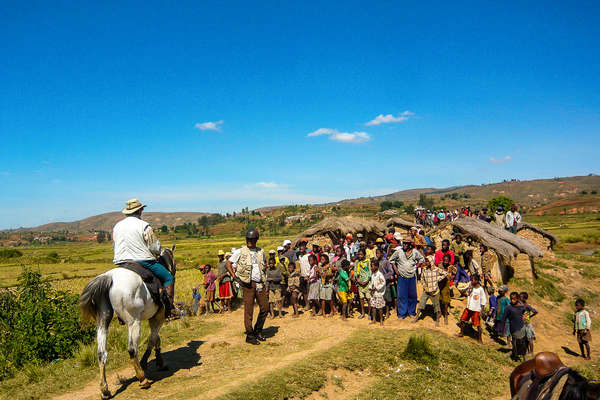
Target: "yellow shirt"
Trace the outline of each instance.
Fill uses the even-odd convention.
[[[370,259],[375,258],[375,253],[376,247],[375,247],[372,249],[371,249],[367,247],[365,251],[365,255],[367,260],[372,260]]]

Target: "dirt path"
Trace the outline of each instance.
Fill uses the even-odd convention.
[[[383,328],[377,324],[369,326],[368,319],[352,319],[345,321],[336,318],[311,317],[307,314],[295,319],[288,315],[281,319],[267,319],[265,333],[270,339],[259,346],[251,346],[244,343],[242,309],[229,314],[209,316],[209,320],[220,321],[224,325],[218,332],[204,337],[195,338],[182,345],[163,349],[165,358],[171,369],[167,372],[159,372],[151,361],[147,375],[153,382],[151,389],[143,390],[139,388],[131,366],[112,372],[108,363],[108,383],[115,398],[137,399],[190,398],[212,399],[226,393],[244,382],[252,382],[263,376],[337,344],[358,329],[406,329],[425,328],[434,329],[450,336],[458,332],[455,316],[450,314],[449,324],[436,328],[433,320],[429,316],[413,324],[409,319],[399,320],[394,316],[387,320]],[[575,342],[568,341],[564,325],[556,323],[556,312],[552,313],[545,304],[533,304],[543,310],[535,325],[538,335],[535,351],[548,350],[557,352],[567,365],[578,365],[582,360],[565,352],[563,347],[567,342],[572,349]],[[352,386],[340,371],[331,372],[335,375],[320,392],[331,398],[342,399],[359,392],[361,388]],[[88,399],[98,399],[98,380],[94,379],[78,390],[56,397],[55,400]],[[465,304],[464,300],[453,300],[454,310],[462,311]],[[485,335],[483,343],[499,349],[503,348]],[[190,319],[191,324],[201,324],[207,320],[203,317]],[[475,340],[468,337],[456,340]]]

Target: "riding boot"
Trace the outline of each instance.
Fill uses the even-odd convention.
[[[168,304],[165,305],[166,309],[165,311],[165,315],[167,318],[171,315],[171,311],[174,310],[174,283],[164,287],[164,289],[168,298]]]

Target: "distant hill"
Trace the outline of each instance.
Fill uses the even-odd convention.
[[[29,231],[40,232],[58,232],[63,231],[74,232],[111,231],[115,224],[125,216],[119,212],[111,212],[86,218],[78,221],[70,222],[56,222],[30,228],[22,228],[15,230],[23,232]],[[154,227],[159,227],[163,225],[171,226],[184,224],[190,222],[197,222],[198,218],[204,215],[210,215],[209,213],[195,212],[144,212],[143,219],[148,222]]]
[[[492,184],[457,186],[445,188],[425,188],[405,190],[385,195],[344,200],[334,203],[349,206],[363,204],[375,204],[385,201],[402,201],[406,204],[416,204],[421,193],[434,199],[435,203],[450,207],[458,207],[462,205],[471,205],[476,207],[486,204],[489,199],[503,195],[511,198],[520,205],[537,213],[548,213],[597,211],[600,207],[600,176],[591,175],[589,176],[567,177],[521,181],[509,181]],[[58,222],[30,228],[22,228],[15,231],[55,232],[62,231],[76,232],[110,231],[116,222],[124,216],[119,212],[111,212],[72,222]],[[195,212],[144,212],[144,219],[157,228],[163,225],[172,226],[190,222],[197,222],[198,218],[209,213]],[[263,213],[273,212],[285,206],[267,206],[257,209]],[[453,194],[457,194],[456,199],[451,198]]]
[[[405,190],[385,195],[344,200],[336,203],[348,205],[360,204],[377,203],[384,201],[402,201],[406,203],[415,203],[418,199],[420,194],[425,194],[435,200],[438,205],[440,201],[453,205],[469,204],[473,205],[484,204],[491,198],[503,195],[512,198],[515,202],[528,208],[535,208],[561,200],[586,198],[585,204],[599,202],[600,182],[600,176],[592,175],[590,176],[564,177],[549,179],[541,179],[525,181],[510,181],[491,184],[459,186],[444,188],[426,188]],[[454,200],[448,197],[454,194],[466,194],[470,198]],[[592,194],[595,190],[596,194]]]

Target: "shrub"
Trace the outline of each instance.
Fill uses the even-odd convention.
[[[513,200],[505,196],[498,196],[500,197],[492,198],[488,203],[488,207],[490,212],[494,212],[501,204],[503,207],[504,211],[508,211],[509,210],[511,206],[515,204]]]
[[[420,362],[429,364],[438,362],[439,354],[432,348],[430,340],[428,336],[421,334],[418,335],[411,335],[408,342],[403,354],[406,358],[414,360]]]
[[[4,289],[0,291],[0,380],[12,375],[14,369],[26,366],[31,367],[31,371],[37,371],[34,365],[62,358],[70,357],[79,346],[81,342],[85,343],[93,341],[94,331],[92,327],[82,328],[79,318],[78,301],[78,296],[66,292],[53,290],[48,282],[43,281],[40,273],[25,268],[18,278],[18,284],[15,290]]]
[[[23,256],[22,252],[16,249],[11,248],[7,248],[5,249],[0,249],[0,259],[4,259],[17,258]]]

